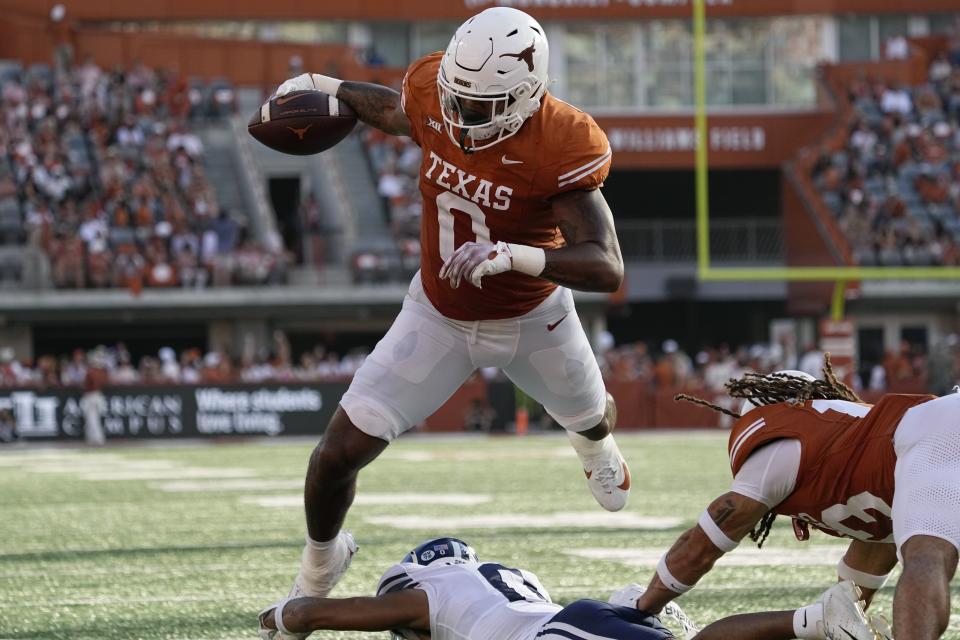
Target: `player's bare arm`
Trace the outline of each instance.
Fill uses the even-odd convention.
[[[358,597],[341,599],[304,597],[290,600],[285,603],[281,615],[283,627],[287,632],[304,633],[321,630],[382,631],[403,628],[422,632],[429,638],[429,608],[427,595],[420,589],[408,589],[374,597]],[[276,609],[272,609],[263,616],[261,624],[268,629],[277,629]]]
[[[276,92],[276,96],[282,96],[293,91],[306,90],[318,90],[336,97],[351,107],[356,113],[358,118],[365,123],[392,135],[410,135],[410,124],[401,104],[401,94],[391,88],[372,83],[344,81],[319,74],[306,73],[281,83]]]
[[[724,640],[735,637],[739,640],[792,640],[795,636],[792,622],[794,611],[787,611],[752,613],[735,615],[724,618],[714,622],[705,628],[695,636],[694,640]]]
[[[719,538],[715,531],[709,535],[699,523],[682,534],[663,558],[645,593],[637,600],[637,609],[657,614],[668,603],[682,593],[688,590],[710,571],[716,561],[726,553],[712,538]],[[718,498],[708,507],[707,512],[719,531],[731,542],[737,543],[755,527],[770,509],[762,503],[734,492],[729,492]]]
[[[613,292],[618,289],[623,279],[623,263],[611,211],[605,199],[598,189],[572,191],[556,196],[550,203],[567,246],[551,250],[545,250],[507,243],[469,242],[462,245],[451,255],[440,271],[440,277],[449,279],[452,287],[457,288],[462,278],[481,288],[483,277],[514,270],[537,276],[576,290]]]
[[[885,582],[888,575],[896,565],[898,561],[895,544],[889,543],[877,543],[853,540],[849,546],[838,568],[839,579],[851,579],[860,587],[865,603],[869,606],[873,596]]]
[[[623,279],[623,263],[612,214],[608,204],[599,189],[571,191],[557,196],[552,200],[552,209],[557,219],[559,227],[567,246],[546,252],[546,261],[542,277],[564,286],[585,291],[617,291]]]
[[[392,89],[381,85],[370,83],[345,81],[340,86],[336,96],[355,110],[361,121],[388,134],[405,136],[410,134],[410,123],[401,106],[401,98],[400,93]]]

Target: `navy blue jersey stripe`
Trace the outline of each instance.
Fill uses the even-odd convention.
[[[401,572],[387,579],[379,585],[377,595],[380,595],[385,592],[385,590],[390,588],[394,584],[400,581],[407,580],[411,580],[406,572],[401,571]]]
[[[412,588],[417,585],[412,579],[408,578],[400,582],[396,582],[386,589],[381,591],[378,595],[383,595],[391,593],[408,588]]]
[[[577,635],[566,630],[553,628],[554,629],[545,629],[536,635],[537,638],[544,636],[551,638],[566,638],[570,640],[583,640],[592,636],[592,634],[587,633],[584,635]]]

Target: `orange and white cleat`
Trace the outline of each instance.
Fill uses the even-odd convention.
[[[591,456],[580,456],[589,487],[596,500],[604,509],[613,512],[623,509],[626,505],[630,494],[631,478],[629,468],[612,437],[608,437],[610,443],[606,443],[601,453]]]

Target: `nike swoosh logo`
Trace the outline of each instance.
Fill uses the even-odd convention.
[[[551,332],[561,323],[564,321],[568,314],[565,314],[563,317],[554,323],[550,324],[547,325],[547,330]]]
[[[630,472],[626,464],[622,462],[622,468],[624,472],[625,479],[617,488],[624,491],[629,491],[631,484],[631,477]]]
[[[277,105],[283,105],[291,101],[304,97],[307,94],[303,93],[300,93],[296,95],[288,95],[277,99],[276,102]]]
[[[522,164],[523,162],[524,161],[518,160],[511,160],[507,158],[505,154],[504,154],[501,159],[502,163],[507,165],[514,164]]]
[[[622,463],[622,467],[624,474],[625,480],[616,488],[624,491],[628,491],[631,486],[631,477],[629,469],[625,463]],[[592,477],[592,471],[584,470],[585,475],[588,480]]]

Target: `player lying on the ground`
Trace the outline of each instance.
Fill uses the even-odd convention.
[[[832,536],[853,538],[838,566],[838,578],[855,582],[864,592],[867,605],[900,558],[904,566],[893,601],[893,634],[902,640],[938,639],[948,626],[950,611],[949,583],[957,566],[960,541],[960,393],[943,396],[885,394],[875,406],[867,405],[834,376],[828,360],[821,380],[784,373],[767,375],[749,374],[726,385],[731,397],[746,399],[741,416],[695,398],[680,396],[737,417],[729,438],[728,451],[734,479],[731,490],[710,503],[696,525],[681,535],[661,560],[646,592],[637,599],[637,608],[655,613],[677,596],[691,590],[723,554],[734,550],[745,535],[762,544],[776,515],[790,516],[798,539],[806,540],[810,525]],[[796,638],[825,638],[817,610],[800,609],[794,620]]]
[[[315,630],[393,631],[394,640],[570,640],[602,638],[608,640],[666,640],[675,637],[658,617],[615,602],[623,593],[614,594],[610,604],[584,598],[564,607],[553,603],[539,579],[530,572],[480,560],[470,546],[457,538],[440,538],[423,543],[385,573],[379,583],[376,596],[344,599],[303,597],[285,599],[260,614],[262,640],[301,640]],[[695,637],[699,640],[770,640],[772,631],[792,624],[793,611],[737,616],[733,624],[720,620]],[[867,629],[850,583],[840,583],[824,594],[817,606],[827,613],[824,618],[835,628]],[[674,604],[673,608],[689,639],[697,630]],[[831,638],[850,640],[837,634]]]
[[[603,507],[614,512],[626,504],[630,486],[629,470],[613,438],[617,407],[606,390],[591,345],[577,316],[570,289],[613,292],[622,283],[623,265],[612,214],[600,190],[609,171],[612,154],[606,136],[590,116],[555,98],[547,90],[548,43],[543,28],[526,13],[507,7],[494,7],[475,16],[458,29],[445,52],[432,54],[410,64],[400,93],[386,87],[307,73],[282,83],[276,95],[299,90],[320,90],[348,104],[362,121],[389,134],[410,136],[423,152],[419,186],[424,199],[421,220],[421,268],[413,280],[396,320],[353,378],[308,465],[304,496],[308,535],[299,572],[289,595],[327,596],[347,567],[357,547],[341,526],[354,497],[357,474],[401,434],[419,424],[443,404],[478,367],[498,367],[564,427],[582,463],[590,490]]]

